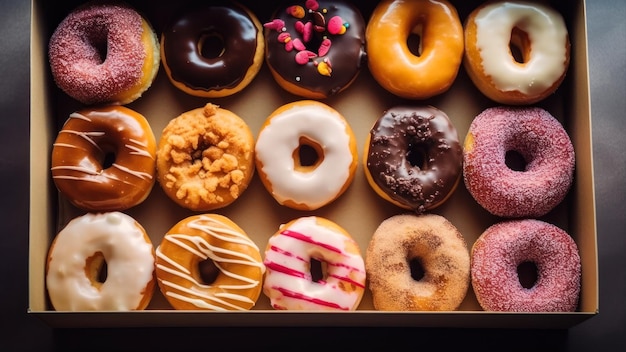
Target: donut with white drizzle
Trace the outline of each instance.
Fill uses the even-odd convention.
[[[262,288],[262,281],[265,270],[258,247],[239,226],[227,217],[216,214],[199,214],[181,220],[166,233],[156,251],[156,272],[159,288],[170,304],[177,310],[209,310],[216,311],[249,310],[255,305]]]
[[[336,223],[321,217],[309,216],[293,220],[282,226],[269,240],[266,248],[264,263],[267,269],[263,289],[264,294],[270,298],[272,307],[281,310],[314,310],[351,311],[357,308],[364,294],[366,275],[364,262],[357,244],[345,230]],[[326,264],[326,273],[322,272],[318,280],[312,268],[313,259]]]
[[[155,137],[146,118],[137,112],[122,106],[109,106],[73,112],[64,124],[53,145],[51,165],[52,178],[57,188],[73,205],[88,211],[121,211],[142,203],[148,196],[155,181],[156,145]]]

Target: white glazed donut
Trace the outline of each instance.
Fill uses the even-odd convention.
[[[567,28],[561,14],[549,6],[537,2],[512,0],[488,2],[477,8],[468,16],[465,26],[465,59],[464,64],[472,81],[490,99],[505,104],[531,104],[543,99],[555,91],[563,80],[569,64],[570,54],[570,45]],[[512,53],[511,47],[518,48],[520,56],[516,59]]]
[[[335,200],[346,190],[353,179],[357,165],[357,150],[355,138],[350,126],[342,115],[331,107],[317,101],[303,100],[284,105],[273,112],[266,120],[259,134],[255,147],[256,167],[263,184],[279,204],[302,210],[315,210]],[[300,154],[304,146],[315,152],[312,162],[304,161]]]
[[[143,227],[131,217],[121,212],[89,213],[71,220],[56,236],[49,250],[47,265],[46,284],[52,304],[57,311],[101,311],[106,310],[117,311],[140,310],[147,306],[153,295],[155,283],[154,269],[155,259],[153,246]],[[106,262],[106,279],[102,283],[98,277]]]
[[[364,262],[357,244],[345,230],[335,223],[325,218],[311,216],[296,219],[282,226],[269,240],[266,248],[264,261],[266,272],[263,291],[270,299],[273,308],[284,310],[338,310],[349,311],[357,308],[363,296],[366,277]],[[318,280],[314,275],[312,265],[313,259],[326,264],[326,273],[322,272]]]

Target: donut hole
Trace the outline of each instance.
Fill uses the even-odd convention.
[[[422,262],[423,261],[419,258],[413,258],[408,261],[411,276],[415,281],[419,281],[423,279],[425,275],[425,271]]]
[[[314,258],[311,258],[310,264],[310,268],[311,280],[314,282],[319,282],[324,281],[326,277],[327,267],[327,266],[326,262],[318,260]]]
[[[514,60],[518,63],[523,64],[528,62],[530,58],[530,40],[527,33],[520,29],[516,27],[512,30],[509,46],[510,52]]]
[[[294,161],[294,168],[297,170],[301,170],[305,171],[308,169],[313,169],[322,163],[324,157],[322,148],[320,144],[306,137],[301,137],[299,141],[298,147],[294,151],[292,157]]]
[[[428,160],[428,149],[426,145],[422,143],[409,143],[406,153],[406,160],[412,167],[416,167],[420,169],[426,169]]]
[[[527,162],[524,157],[520,152],[514,150],[510,150],[505,153],[505,163],[508,168],[514,171],[526,171]]]
[[[96,252],[91,256],[86,259],[85,266],[85,275],[89,278],[91,282],[94,287],[99,288],[106,280],[108,276],[108,270],[107,263],[102,252]]]
[[[221,57],[225,52],[225,44],[224,39],[219,33],[213,32],[210,32],[202,34],[198,43],[198,51],[202,57],[209,59],[213,59]]]
[[[530,261],[524,261],[517,266],[518,279],[522,287],[528,289],[532,288],[536,284],[538,277],[538,269],[535,263]]]
[[[198,272],[200,277],[200,281],[205,284],[209,285],[215,282],[220,272],[219,268],[216,265],[211,259],[207,259],[198,262]]]
[[[103,28],[102,30],[94,29],[94,34],[87,37],[88,44],[93,51],[91,56],[94,61],[98,64],[104,63],[107,57],[108,53],[108,44],[106,36],[99,34],[102,33],[107,33],[107,29]]]
[[[410,53],[418,57],[422,56],[423,50],[422,44],[423,44],[422,38],[423,36],[423,25],[420,23],[414,27],[409,34],[407,38],[407,46]]]

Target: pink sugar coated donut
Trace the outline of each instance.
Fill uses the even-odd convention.
[[[464,161],[463,170],[465,186],[477,202],[488,211],[497,216],[516,218],[527,217],[539,217],[545,215],[563,200],[572,184],[575,161],[574,149],[568,134],[560,123],[547,111],[537,107],[493,107],[485,110],[476,117],[471,124],[464,145]],[[524,158],[525,168],[518,172],[507,166],[506,159],[507,153],[512,151]]]
[[[58,25],[49,42],[49,60],[53,77],[58,86],[68,95],[85,104],[115,102],[116,96],[133,88],[142,78],[144,61],[146,54],[142,40],[142,16],[127,6],[90,3],[73,11]]]
[[[575,311],[579,300],[581,267],[577,245],[565,231],[551,224],[535,219],[516,219],[495,224],[488,228],[473,245],[471,253],[471,278],[473,289],[482,308],[489,311],[535,312],[550,312]],[[537,269],[537,278],[532,288],[524,288],[520,282],[517,269],[519,265],[526,262],[534,263]]]

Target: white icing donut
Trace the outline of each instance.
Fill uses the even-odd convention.
[[[555,10],[548,6],[539,3],[523,1],[500,1],[487,4],[478,8],[469,16],[466,28],[466,57],[472,66],[481,66],[475,68],[483,71],[482,75],[489,78],[491,87],[503,93],[516,92],[527,99],[537,97],[535,101],[544,97],[546,91],[553,91],[563,78],[569,62],[569,45],[568,32],[562,16]],[[511,53],[511,44],[516,45],[521,52],[524,62],[518,62]],[[468,29],[475,32],[475,42],[468,37]],[[503,103],[519,103],[520,97],[515,101],[503,101],[499,98],[494,99]],[[480,58],[472,58],[475,52]],[[470,73],[470,77],[474,78],[475,74]]]
[[[267,269],[263,288],[265,294],[270,298],[272,307],[284,310],[355,310],[361,301],[365,286],[366,275],[364,262],[357,244],[341,227],[325,218],[311,216],[297,219],[285,224],[269,239],[265,254],[264,263]],[[313,281],[311,266],[312,258],[326,264],[326,274],[319,280]]]
[[[297,209],[308,210],[315,210],[331,202],[341,195],[352,181],[357,165],[357,151],[355,139],[352,130],[342,115],[332,108],[320,102],[306,100],[283,105],[269,116],[259,134],[255,148],[257,169],[264,184],[278,203]],[[298,151],[304,144],[316,150],[318,160],[312,165],[302,165],[298,158]]]
[[[89,213],[71,220],[56,236],[49,250],[46,282],[48,291],[53,307],[59,311],[101,311],[105,310],[122,311],[143,309],[149,302],[154,292],[154,265],[155,261],[153,247],[143,228],[132,217],[119,212]],[[102,259],[106,262],[106,280],[100,283],[97,279],[99,269],[102,265]]]

